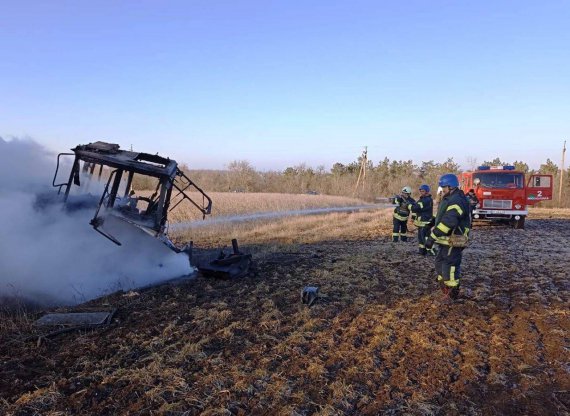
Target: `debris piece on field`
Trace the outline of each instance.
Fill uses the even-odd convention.
[[[301,295],[301,299],[303,304],[307,304],[310,308],[319,296],[318,294],[319,288],[315,286],[306,286],[302,291]]]
[[[236,239],[232,239],[232,244],[233,252],[228,255],[222,250],[216,259],[209,261],[199,261],[197,265],[198,270],[206,277],[237,278],[247,275],[252,264],[252,255],[241,253]]]
[[[39,326],[99,326],[109,324],[115,311],[97,311],[95,312],[81,312],[59,313],[49,313],[43,316],[34,323]]]

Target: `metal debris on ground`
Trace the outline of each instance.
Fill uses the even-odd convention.
[[[238,278],[247,275],[252,264],[252,255],[241,253],[236,239],[232,239],[232,244],[233,252],[228,255],[222,251],[221,251],[216,259],[210,261],[206,260],[198,261],[197,266],[198,270],[206,277]]]
[[[319,288],[314,286],[306,286],[302,291],[301,295],[301,299],[303,304],[307,304],[309,307],[312,306],[319,296],[318,291],[319,293]]]
[[[37,339],[36,345],[39,347],[50,338],[63,334],[75,331],[88,330],[103,327],[109,327],[115,314],[117,309],[102,311],[84,311],[72,312],[48,313],[37,320],[34,324],[40,328],[59,328],[46,333],[33,335],[23,340]]]
[[[109,324],[115,311],[97,311],[95,312],[81,312],[59,313],[49,313],[38,319],[35,323],[38,326],[99,326]]]

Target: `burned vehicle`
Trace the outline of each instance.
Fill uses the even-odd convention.
[[[237,242],[233,243],[233,253],[225,257],[224,267],[220,270],[220,259],[211,259],[204,255],[193,258],[192,242],[181,248],[172,243],[167,234],[168,228],[168,214],[183,202],[188,202],[201,212],[203,218],[211,213],[212,199],[182,171],[175,160],[151,154],[122,150],[118,144],[98,141],[84,145],[79,145],[72,149],[73,153],[60,153],[57,158],[57,163],[52,185],[58,189],[57,196],[68,210],[91,208],[95,211],[90,223],[93,229],[115,244],[123,245],[120,229],[134,228],[157,239],[176,253],[185,252],[189,256],[191,266],[195,266],[207,275],[210,269],[215,266],[216,276],[225,275],[229,277],[241,276],[247,273],[251,260],[251,255],[242,254],[237,248]],[[154,178],[156,186],[151,196],[137,196],[132,186],[135,175]],[[70,173],[66,182],[56,184],[62,157],[74,157]],[[197,194],[201,201],[197,201],[190,196],[190,192]],[[99,197],[92,194],[93,188],[100,193]],[[82,193],[77,190],[83,188]]]

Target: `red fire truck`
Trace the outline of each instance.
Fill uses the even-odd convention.
[[[466,193],[472,188],[475,192],[478,202],[472,214],[473,220],[501,221],[508,222],[518,229],[524,228],[525,219],[528,214],[527,207],[543,201],[552,199],[553,189],[553,175],[541,174],[533,174],[526,180],[524,172],[515,170],[515,166],[479,166],[476,171],[465,172],[459,175],[461,189]]]

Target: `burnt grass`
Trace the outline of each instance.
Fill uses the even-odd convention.
[[[501,226],[475,226],[472,245],[464,252],[462,299],[451,305],[439,304],[432,259],[416,255],[416,242],[392,244],[386,227],[373,238],[331,241],[320,244],[241,248],[254,253],[257,267],[248,277],[235,280],[215,280],[202,277],[180,284],[168,284],[135,293],[110,295],[81,306],[117,307],[117,313],[109,327],[71,332],[45,338],[32,326],[2,334],[0,342],[0,413],[14,415],[116,415],[269,414],[306,415],[359,414],[460,415],[535,415],[570,414],[570,358],[569,319],[570,219],[529,219],[525,231]],[[307,285],[319,286],[322,297],[310,308],[300,303],[301,289]]]

